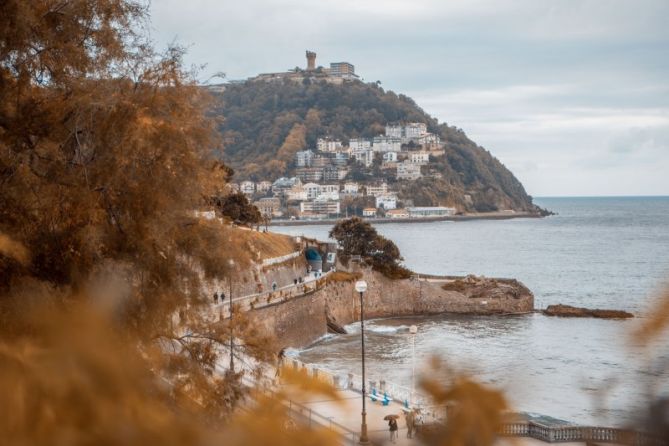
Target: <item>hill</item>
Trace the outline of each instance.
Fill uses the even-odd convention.
[[[415,181],[401,181],[395,185],[401,199],[411,199],[414,205],[445,205],[454,206],[461,210],[482,212],[509,209],[528,211],[538,211],[522,185],[506,167],[486,150],[469,139],[462,130],[437,121],[423,110],[409,97],[384,90],[378,83],[346,82],[339,85],[306,78],[302,83],[287,79],[279,82],[252,81],[227,85],[223,93],[216,93],[220,100],[212,113],[224,117],[219,128],[225,143],[224,159],[235,171],[236,180],[274,180],[279,177],[291,174],[295,167],[294,156],[297,151],[314,148],[319,137],[327,136],[347,142],[352,138],[371,138],[384,132],[387,123],[418,122],[426,124],[429,132],[440,136],[444,150],[443,155],[430,157],[430,167],[424,167],[425,176]],[[352,166],[349,177],[363,183],[383,179],[392,182],[397,180],[378,169],[360,172],[359,166]]]

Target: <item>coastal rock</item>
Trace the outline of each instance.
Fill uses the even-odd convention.
[[[635,317],[632,313],[620,310],[598,309],[591,309],[560,304],[555,305],[549,305],[542,313],[548,316],[569,317],[588,317],[608,319],[625,319]]]
[[[442,289],[448,291],[457,291],[469,298],[489,298],[493,299],[504,298],[509,298],[518,299],[525,295],[532,294],[523,284],[514,279],[493,279],[480,276],[469,275],[464,278],[459,278],[446,283],[441,286]]]

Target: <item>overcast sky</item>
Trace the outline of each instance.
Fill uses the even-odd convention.
[[[490,151],[518,176],[532,196],[635,195],[669,195],[669,0],[519,0],[513,1],[491,0],[337,0],[152,0],[152,34],[159,47],[174,41],[190,46],[187,63],[206,66],[201,76],[224,71],[229,79],[241,79],[260,73],[306,66],[305,49],[317,52],[317,65],[329,66],[330,61],[347,61],[355,65],[356,72],[367,81],[380,80],[384,88],[411,96],[429,113],[446,123],[462,128],[472,139]]]

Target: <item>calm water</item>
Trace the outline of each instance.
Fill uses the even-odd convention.
[[[377,225],[377,230],[399,246],[408,267],[416,271],[437,274],[471,274],[518,278],[535,293],[535,304],[539,309],[555,302],[590,307],[622,309],[641,314],[650,307],[652,293],[669,277],[669,198],[545,198],[535,202],[560,214],[546,219],[519,219],[503,221],[441,222],[434,223]],[[591,423],[617,425],[628,421],[640,412],[647,386],[658,385],[664,393],[669,393],[669,373],[649,363],[640,348],[629,345],[627,333],[638,321],[615,321],[584,319],[558,319],[535,315],[507,317],[442,316],[426,318],[377,320],[372,322],[368,345],[369,359],[368,372],[374,378],[411,384],[411,345],[407,327],[414,323],[420,328],[416,340],[416,361],[419,365],[435,353],[451,364],[476,375],[482,380],[504,389],[517,410],[542,413],[584,424]],[[298,353],[304,361],[317,363],[337,372],[359,372],[359,336],[352,334],[330,337]],[[274,227],[279,232],[325,239],[331,226]],[[651,357],[669,362],[669,343],[661,341]]]

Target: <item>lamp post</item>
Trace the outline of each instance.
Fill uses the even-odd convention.
[[[228,276],[229,294],[229,304],[230,322],[229,320],[230,328],[230,347],[229,345],[230,353],[230,365],[229,369],[231,374],[234,374],[234,342],[233,319],[233,308],[232,283],[231,278],[235,263],[233,259],[229,259],[230,271],[230,275]]]
[[[411,325],[409,329],[410,333],[412,336],[412,374],[411,389],[410,402],[410,406],[413,407],[414,403],[415,376],[415,340],[418,329],[416,325]]]
[[[367,289],[367,283],[362,280],[356,282],[355,289],[359,292],[360,300],[360,311],[361,333],[361,346],[362,368],[362,401],[361,424],[361,431],[359,440],[359,444],[365,445],[369,443],[367,432],[366,413],[366,401],[365,368],[365,348],[364,325],[364,309],[363,294]]]

